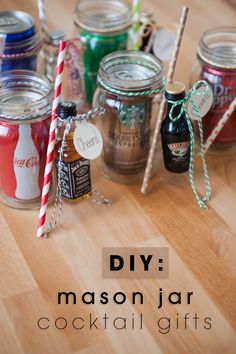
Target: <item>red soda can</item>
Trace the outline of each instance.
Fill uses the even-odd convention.
[[[203,33],[201,37],[197,53],[198,61],[194,66],[192,73],[191,86],[198,80],[206,80],[210,85],[213,92],[213,103],[210,110],[202,120],[203,126],[203,134],[205,140],[209,136],[233,100],[236,95],[236,27],[220,27],[218,28],[214,28]],[[212,146],[217,148],[217,152],[224,151],[230,151],[232,146],[236,141],[236,112],[234,112],[229,119],[214,141]]]
[[[207,115],[204,117],[203,121],[204,137],[207,138],[222,117],[225,111],[226,111],[236,95],[236,70],[225,70],[221,68],[212,67],[212,66],[205,64],[202,68],[202,79],[209,83],[213,91],[213,103],[211,108]],[[229,144],[236,142],[236,111],[235,111],[214,141],[214,145]]]
[[[52,85],[50,81],[42,75],[29,71],[22,70],[20,71],[13,71],[0,74],[0,180],[0,201],[10,206],[20,208],[28,208],[36,206],[40,198],[43,185],[43,180],[49,132],[52,92]]]

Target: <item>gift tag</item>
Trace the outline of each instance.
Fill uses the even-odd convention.
[[[163,61],[169,61],[171,58],[174,47],[175,41],[175,34],[171,31],[165,28],[158,28],[155,33],[155,35],[153,45],[153,51],[154,55]]]
[[[211,88],[209,86],[209,90],[204,94],[205,89],[206,90],[205,86],[202,86],[197,89],[196,93],[194,93],[188,103],[187,108],[188,113],[190,118],[193,120],[198,120],[198,116],[199,114],[202,119],[210,109],[213,102],[213,93]],[[196,113],[194,107],[195,104],[198,109],[197,114]]]
[[[76,124],[76,128],[75,130],[73,139],[74,145],[78,153],[83,157],[87,159],[91,160],[95,159],[101,154],[103,146],[103,140],[100,132],[95,125],[92,124],[86,121],[81,121],[83,122],[77,122]]]

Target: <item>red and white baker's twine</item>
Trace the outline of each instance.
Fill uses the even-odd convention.
[[[48,144],[47,151],[46,163],[44,175],[44,180],[42,193],[38,225],[37,233],[37,237],[44,237],[44,227],[46,219],[46,215],[50,185],[52,173],[53,164],[54,156],[54,150],[56,139],[55,133],[57,125],[57,115],[56,117],[58,103],[59,104],[62,86],[63,73],[66,49],[66,41],[61,41],[60,43],[57,64],[56,77],[55,81],[54,94],[54,98],[52,108],[51,122],[50,127]]]

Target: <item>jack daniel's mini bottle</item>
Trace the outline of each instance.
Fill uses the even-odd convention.
[[[184,111],[181,115],[178,120],[174,121],[169,117],[169,115],[172,105],[171,103],[168,103],[167,114],[162,124],[161,133],[164,161],[166,169],[170,171],[175,173],[179,173],[188,171],[189,167],[190,153],[190,135]],[[183,99],[185,96],[185,85],[179,82],[174,82],[167,85],[165,94],[167,101],[177,101]],[[174,118],[178,116],[181,109],[181,105],[177,105],[173,110],[172,117]]]
[[[74,122],[72,122],[71,128],[66,138],[63,151],[61,163],[61,189],[62,197],[70,201],[76,201],[80,199],[85,199],[90,197],[92,188],[91,186],[90,169],[90,161],[80,156],[76,150],[74,146],[73,139],[73,135],[76,127]],[[58,166],[59,150],[61,147],[64,132],[68,118],[77,115],[76,106],[75,102],[67,101],[63,101],[58,106],[58,115],[59,119],[63,122],[59,129],[58,133],[57,156],[57,164]]]

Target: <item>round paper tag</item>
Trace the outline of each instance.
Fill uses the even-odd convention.
[[[78,153],[83,157],[87,159],[92,160],[96,158],[101,154],[103,146],[103,140],[100,132],[95,125],[92,124],[85,121],[83,122],[78,122],[77,125],[76,129],[74,133],[73,142],[74,140],[74,145]]]
[[[171,31],[165,28],[161,28],[156,30],[153,44],[153,52],[155,56],[164,61],[167,61],[171,59],[172,54],[175,42],[175,34]]]
[[[187,106],[187,110],[190,118],[193,120],[198,120],[198,116],[196,115],[192,100],[198,109],[198,113],[202,119],[205,116],[210,109],[213,102],[213,93],[211,87],[210,89],[210,86],[208,91],[204,96],[203,93],[204,92],[206,87],[202,86],[197,89],[197,92],[202,94],[196,94],[198,93],[193,94]]]

